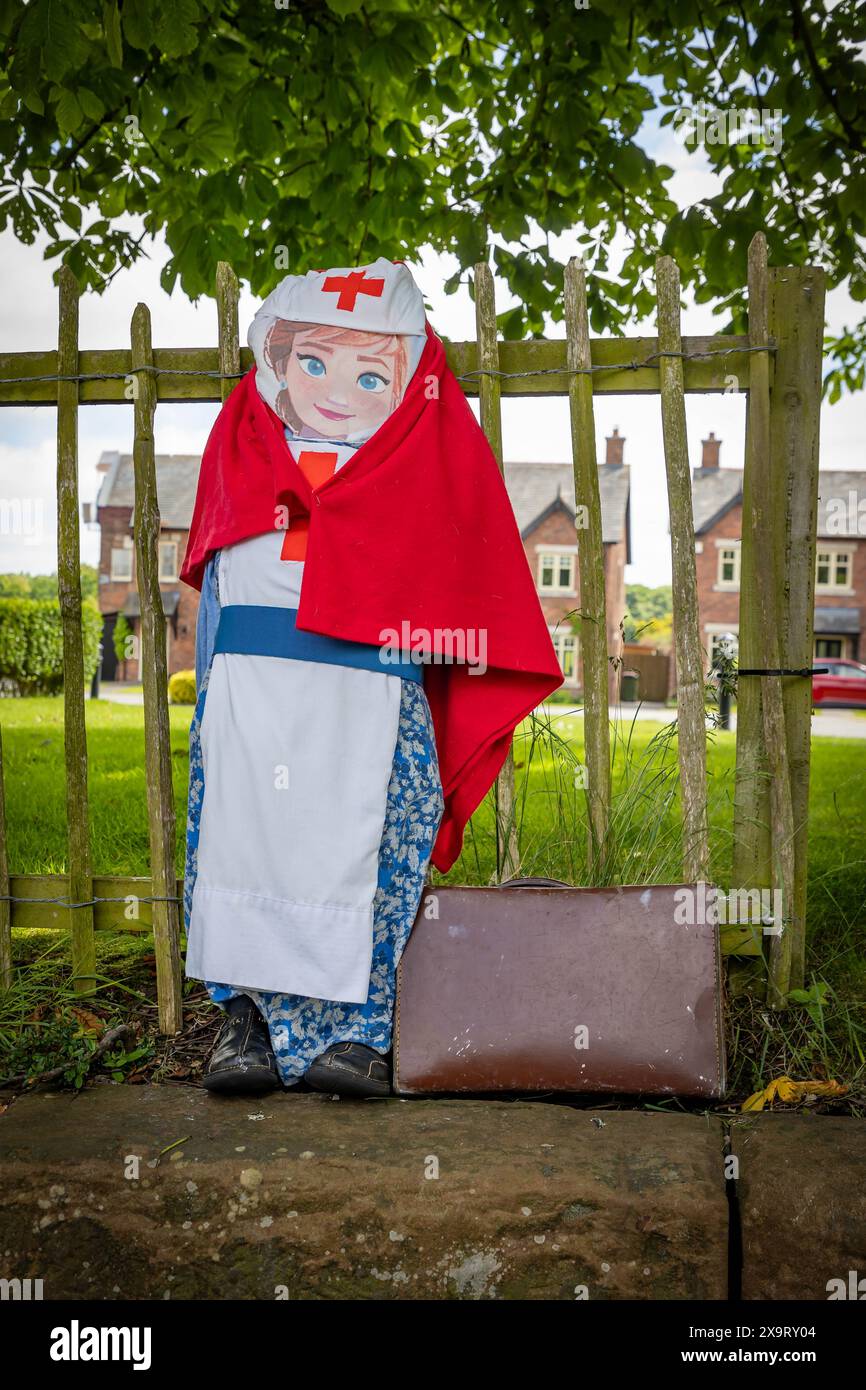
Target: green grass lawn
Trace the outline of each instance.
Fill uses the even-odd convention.
[[[63,873],[66,854],[63,704],[61,697],[5,700],[0,705],[6,791],[10,871],[14,873]],[[149,861],[144,754],[143,708],[100,700],[86,702],[93,870],[97,873],[147,874]],[[190,706],[170,706],[175,796],[178,826],[186,826],[185,802],[188,773],[188,734],[192,711]],[[177,864],[182,873],[182,835],[178,836]]]
[[[866,839],[862,830],[866,805],[866,741],[823,738],[813,740],[809,851],[809,985],[824,983],[833,994],[809,1006],[801,1019],[764,1026],[755,1007],[738,1023],[745,1086],[771,1069],[824,1066],[852,1078],[863,1065],[866,1048]],[[578,883],[587,883],[585,796],[581,786],[582,718],[557,705],[547,718],[527,721],[515,741],[517,807],[523,875],[543,875]],[[606,881],[624,883],[675,882],[681,879],[679,806],[676,769],[676,739],[661,726],[644,722],[615,725],[612,855]],[[62,703],[61,698],[0,701],[4,757],[10,869],[13,873],[59,873],[66,867]],[[93,872],[146,875],[149,861],[142,707],[99,701],[87,704]],[[717,732],[710,735],[708,755],[712,877],[724,887],[749,886],[731,884],[734,734]],[[493,801],[490,797],[472,819],[461,859],[447,877],[452,882],[487,883],[496,869]],[[177,826],[177,870],[182,873],[190,707],[170,707]],[[50,934],[33,932],[16,944],[16,960],[31,959]],[[137,948],[126,944],[119,958],[104,941],[100,948],[116,966]]]

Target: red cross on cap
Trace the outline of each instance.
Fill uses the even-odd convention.
[[[321,285],[322,292],[331,292],[338,293],[336,308],[350,312],[354,311],[358,294],[363,294],[374,297],[381,297],[385,283],[384,279],[375,279],[365,280],[366,271],[351,271],[347,276],[328,276]]]

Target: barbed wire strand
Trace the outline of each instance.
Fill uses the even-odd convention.
[[[764,352],[776,353],[776,345],[769,344],[764,346],[740,346],[687,353],[674,351],[658,351],[641,360],[628,363],[596,364],[586,368],[551,367],[514,372],[485,368],[457,375],[457,381],[469,381],[482,375],[510,380],[548,376],[569,376],[592,375],[603,372],[638,371],[652,366],[665,357],[683,360],[701,360],[714,357]],[[155,376],[198,377],[216,380],[239,380],[248,373],[165,367],[146,364],[120,372],[53,374],[12,378],[0,378],[0,385],[30,385],[53,382],[85,382],[123,380],[142,373]]]
[[[131,894],[121,897],[97,897],[80,902],[70,902],[61,898],[33,898],[8,895],[0,895],[0,902],[39,905],[56,905],[69,909],[79,909],[94,906],[99,903],[106,903],[129,904],[131,900],[140,903],[149,903],[164,902],[180,904],[183,900],[177,896],[162,897]]]

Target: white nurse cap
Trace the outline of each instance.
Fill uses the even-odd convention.
[[[286,277],[263,303],[250,330],[249,345],[255,347],[255,320],[278,318],[292,322],[307,322],[389,334],[424,335],[426,321],[423,297],[406,265],[381,258],[363,267],[335,268]]]

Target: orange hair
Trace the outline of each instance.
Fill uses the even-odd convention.
[[[392,388],[392,410],[402,399],[408,364],[406,345],[401,335],[366,331],[356,329],[277,319],[267,333],[263,347],[264,360],[274,372],[279,382],[282,378],[293,350],[295,337],[300,333],[316,329],[323,342],[339,346],[366,347],[380,355],[391,356],[394,362]],[[276,412],[297,434],[302,430],[302,423],[295,412],[287,389],[283,388],[277,395]]]

